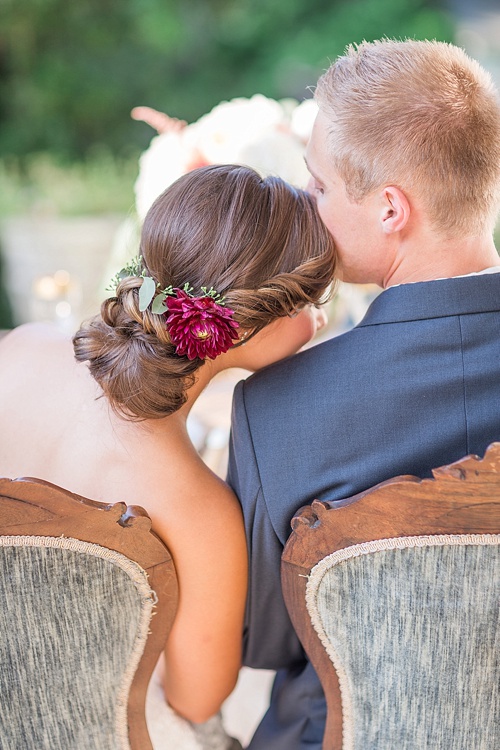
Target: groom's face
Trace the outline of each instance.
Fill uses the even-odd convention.
[[[330,165],[331,157],[328,152],[328,122],[321,110],[317,116],[306,152],[306,162],[311,175],[308,190],[315,199],[322,220],[334,238],[340,260],[339,276],[342,280],[355,283],[380,283],[384,275],[385,262],[381,238],[378,229],[378,212],[376,196],[370,195],[358,203],[354,201],[347,194],[344,182]]]

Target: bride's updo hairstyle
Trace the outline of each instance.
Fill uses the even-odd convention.
[[[224,299],[224,306],[233,310],[241,340],[233,344],[238,346],[250,337],[278,318],[289,316],[305,305],[322,303],[330,294],[336,259],[333,241],[318,216],[313,199],[304,191],[295,188],[277,177],[262,178],[252,169],[240,166],[220,165],[196,169],[181,177],[157,198],[144,220],[140,240],[141,271],[154,279],[159,288],[183,288],[187,282],[197,295],[202,287],[216,290]],[[144,279],[139,275],[125,278],[119,283],[115,296],[103,301],[100,314],[83,324],[73,339],[76,360],[89,363],[90,371],[114,409],[124,417],[134,420],[162,418],[178,410],[186,400],[186,390],[194,383],[196,370],[204,364],[204,359],[179,356],[167,330],[165,315],[152,313],[151,305],[142,313],[139,308],[139,291]]]

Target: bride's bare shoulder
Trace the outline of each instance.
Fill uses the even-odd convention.
[[[222,510],[229,510],[238,505],[236,498],[227,484],[206,466],[187,438],[179,436],[174,433],[163,440],[142,441],[138,449],[141,453],[141,466],[148,469],[143,473],[143,480],[148,488],[147,495],[151,503],[160,509],[165,505],[167,495],[169,509],[184,514],[186,507],[191,508],[193,512],[200,511],[205,518]]]
[[[68,336],[60,331],[57,327],[48,323],[33,322],[20,325],[10,331],[0,339],[0,346],[3,352],[9,351],[14,352],[22,348],[24,352],[28,346],[35,347],[49,342],[68,341]]]
[[[53,325],[40,323],[29,323],[18,326],[0,339],[0,381],[3,388],[9,388],[20,395],[22,388],[47,391],[48,386],[53,390],[62,379],[66,381],[75,367],[75,363],[70,335],[63,333]]]

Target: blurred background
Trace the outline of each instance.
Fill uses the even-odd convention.
[[[135,213],[134,184],[138,175],[138,159],[155,134],[147,124],[131,120],[130,111],[136,105],[148,105],[191,123],[222,101],[259,94],[275,99],[307,99],[318,76],[348,43],[383,37],[431,38],[455,42],[477,57],[498,79],[500,68],[500,13],[498,0],[272,0],[79,0],[0,0],[0,330],[31,319],[54,319],[69,331],[97,307],[103,276],[126,219]]]

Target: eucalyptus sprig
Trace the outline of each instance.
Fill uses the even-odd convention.
[[[139,311],[144,312],[152,302],[151,311],[155,314],[162,314],[168,311],[168,307],[166,304],[167,297],[176,297],[176,290],[170,285],[163,289],[159,289],[159,284],[154,282],[152,278],[143,274],[143,283],[139,290]],[[202,297],[210,297],[216,303],[223,306],[225,297],[221,295],[212,287],[201,287]],[[189,297],[194,298],[198,296],[193,294],[194,288],[187,282],[182,286],[182,291],[186,293]]]
[[[141,287],[139,290],[139,309],[142,313],[147,309],[153,300],[151,310],[153,314],[163,314],[169,309],[165,303],[166,297],[176,297],[176,290],[170,285],[163,289],[159,289],[159,283],[155,283],[153,279],[149,276],[145,276]],[[183,287],[183,291],[192,296],[193,289],[187,282]]]
[[[166,313],[168,309],[165,303],[166,298],[170,296],[175,296],[175,292],[171,284],[169,286],[162,290],[154,297],[152,307],[152,312],[156,314],[161,314]],[[140,302],[140,310],[143,311],[141,304],[141,299]],[[144,309],[146,309],[150,302],[148,302]],[[151,301],[151,297],[149,301]]]
[[[141,271],[143,258],[142,255],[138,255],[131,259],[111,280],[106,290],[115,293],[122,280],[129,277],[138,277],[145,276],[145,270]]]
[[[151,305],[151,312],[155,314],[165,314],[168,310],[165,299],[177,296],[177,289],[170,285],[161,290],[160,284],[147,274],[143,266],[143,256],[138,255],[126,264],[112,279],[106,290],[115,293],[121,281],[128,277],[138,277],[143,279],[139,292],[139,309],[142,313]],[[223,306],[225,298],[212,287],[201,287],[201,295],[193,294],[194,289],[187,281],[180,289],[192,299],[198,296],[211,298],[217,304]]]
[[[212,298],[216,303],[220,305],[224,305],[225,296],[220,295],[211,285],[210,290],[205,287],[201,287],[201,291],[202,291],[204,296]]]

